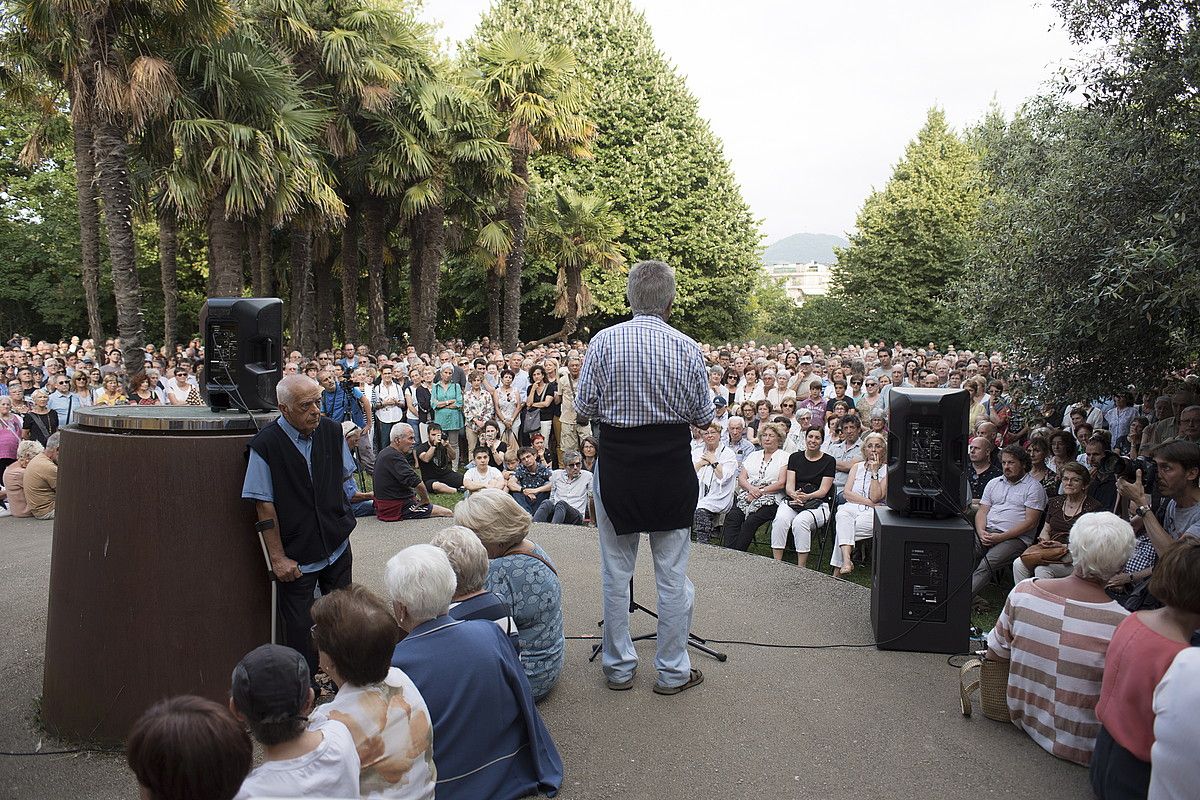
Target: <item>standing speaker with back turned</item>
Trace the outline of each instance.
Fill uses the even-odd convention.
[[[213,411],[237,410],[251,411],[272,410],[276,407],[276,386],[281,377],[282,353],[282,300],[275,298],[208,298],[200,313],[200,324],[205,350],[202,392]]]
[[[962,653],[969,647],[971,595],[970,580],[974,567],[974,531],[961,515],[970,499],[966,473],[970,397],[965,390],[890,388],[887,507],[876,510],[873,553],[872,598],[872,624],[878,648],[927,652]]]

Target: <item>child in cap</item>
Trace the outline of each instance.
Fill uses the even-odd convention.
[[[264,762],[247,776],[234,800],[247,800],[254,797],[301,797],[350,798],[358,796],[360,760],[351,734],[344,724],[330,719],[310,729],[306,727],[315,698],[306,661],[298,651],[284,646],[270,644],[260,646],[245,656],[233,670],[230,707],[236,717],[247,725],[253,738],[263,746]]]

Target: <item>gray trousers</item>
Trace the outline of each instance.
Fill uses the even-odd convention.
[[[976,541],[975,545],[976,557],[980,559],[972,577],[972,594],[976,595],[992,581],[993,574],[1000,568],[1009,566],[1031,544],[1023,537],[1009,539],[992,546],[985,546],[976,534]]]

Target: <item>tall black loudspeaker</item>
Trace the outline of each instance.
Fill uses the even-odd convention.
[[[281,377],[282,353],[282,300],[275,298],[208,298],[199,316],[205,351],[203,392],[211,409],[271,410],[276,407],[276,386]]]
[[[876,511],[874,532],[871,613],[874,636],[879,649],[957,654],[968,651],[971,620],[971,578],[974,568],[974,536],[971,526],[960,517],[944,519],[913,518],[880,506]]]
[[[937,517],[961,514],[971,499],[966,473],[970,396],[965,390],[911,388],[892,387],[889,391],[889,424],[887,505],[896,512]]]

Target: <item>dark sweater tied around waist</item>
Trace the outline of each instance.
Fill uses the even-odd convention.
[[[617,534],[663,531],[691,527],[699,491],[690,455],[690,427],[686,423],[655,425],[622,428],[600,423],[597,468],[601,498],[606,512]]]

